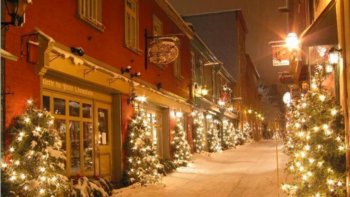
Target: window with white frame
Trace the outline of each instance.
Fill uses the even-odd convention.
[[[78,14],[81,19],[87,22],[98,29],[103,31],[104,27],[102,23],[102,0],[79,0],[78,7]]]
[[[156,16],[154,14],[153,19],[153,36],[158,36],[163,34],[163,24],[161,20]]]
[[[125,46],[133,50],[137,51],[139,47],[138,46],[138,4],[137,0],[125,0]]]
[[[181,74],[181,65],[182,67],[181,62],[180,53],[179,55],[176,60],[175,60],[173,64],[174,72],[174,76],[178,79],[183,79],[183,76]]]

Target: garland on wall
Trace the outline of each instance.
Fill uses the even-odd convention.
[[[187,140],[186,132],[183,127],[183,118],[181,117],[176,117],[176,124],[172,133],[174,137],[173,138],[172,144],[174,152],[174,162],[176,166],[187,166],[191,158],[190,147]]]
[[[137,108],[139,109],[135,109],[135,113],[133,117],[128,126],[128,137],[126,145],[127,165],[127,180],[128,184],[131,184],[137,182],[143,185],[151,184],[156,183],[161,181],[161,176],[158,171],[162,171],[162,165],[161,165],[158,157],[156,148],[152,140],[150,125],[145,112],[142,108]]]
[[[193,132],[194,140],[193,140],[196,154],[197,153],[199,153],[203,151],[205,146],[205,139],[204,122],[204,117],[203,113],[199,112],[195,114],[194,119],[193,128]]]
[[[2,162],[2,194],[8,196],[21,196],[25,194],[28,196],[54,196],[61,195],[69,189],[68,179],[65,175],[65,169],[66,157],[62,148],[62,141],[58,131],[53,128],[54,118],[49,112],[36,109],[32,100],[28,100],[25,113],[16,120],[14,124],[10,129],[11,134],[16,138],[11,142],[9,150],[5,154],[6,161]]]
[[[294,176],[294,181],[290,183],[282,185],[282,189],[291,196],[346,196],[346,185],[345,177],[346,163],[345,159],[344,124],[340,109],[335,103],[335,99],[327,93],[328,92],[320,87],[323,79],[322,74],[322,69],[318,68],[311,83],[311,89],[297,101],[290,106],[288,114],[287,127],[288,132],[286,142],[287,152],[289,156],[288,171]]]
[[[218,127],[219,121],[210,119],[211,120],[208,120],[209,127],[207,131],[207,136],[208,146],[209,152],[218,152],[222,150],[221,144],[221,140],[219,137],[219,131]]]

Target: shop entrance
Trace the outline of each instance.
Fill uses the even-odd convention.
[[[52,113],[55,118],[54,126],[59,131],[62,141],[62,147],[66,152],[67,159],[66,164],[66,172],[67,176],[99,176],[111,180],[112,151],[111,144],[111,105],[110,103],[90,98],[87,98],[71,94],[63,93],[47,89],[43,89],[43,109],[44,109]]]

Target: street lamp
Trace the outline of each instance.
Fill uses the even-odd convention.
[[[25,18],[25,12],[27,5],[32,3],[32,1],[30,0],[4,0],[4,3],[8,14],[11,18],[11,21],[1,22],[1,25],[6,27],[10,25],[17,26],[15,27],[21,26],[24,24]]]

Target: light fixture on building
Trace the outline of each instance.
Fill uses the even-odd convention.
[[[295,50],[299,48],[299,40],[296,33],[289,33],[287,36],[286,41],[285,39],[285,43],[288,49],[292,51],[293,50]]]
[[[328,58],[328,62],[333,65],[338,64],[340,59],[340,51],[342,50],[337,49],[333,47],[333,49],[332,47],[329,51]]]
[[[220,107],[224,107],[226,103],[224,103],[226,102],[221,99],[218,100],[218,104]]]
[[[4,2],[8,15],[10,15],[11,19],[11,21],[3,22],[1,22],[1,25],[5,27],[12,25],[17,27],[23,25],[25,21],[25,12],[27,5],[32,3],[32,1],[30,0],[4,0]]]
[[[208,95],[208,90],[206,86],[204,85],[201,89],[201,95],[204,96]]]
[[[283,101],[288,107],[290,105],[291,101],[291,96],[290,92],[286,92],[283,96]]]
[[[143,96],[139,96],[135,97],[135,100],[141,103],[145,103],[147,101],[147,97]]]
[[[178,118],[182,118],[183,117],[183,113],[179,111],[177,111],[176,113],[175,111],[175,116]]]
[[[81,56],[80,57],[84,55],[85,53],[83,48],[81,47],[70,47],[71,52],[75,55],[77,56]]]
[[[134,72],[136,73],[131,73],[130,76],[131,78],[140,77],[141,76],[141,72]]]
[[[247,113],[248,111],[248,114],[251,114],[253,111],[250,109],[248,109]]]
[[[121,70],[122,75],[123,74],[126,73],[131,73],[129,72],[133,69],[132,68],[129,64],[126,68],[122,67]]]

